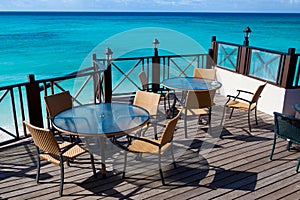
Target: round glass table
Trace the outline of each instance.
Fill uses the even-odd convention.
[[[203,90],[208,90],[217,89],[221,87],[222,85],[220,82],[211,80],[198,78],[192,77],[173,77],[175,78],[165,79],[162,83],[162,85],[170,89],[175,90],[187,91],[194,90],[192,91]]]
[[[104,103],[99,104],[90,104],[74,107],[59,113],[53,118],[53,123],[54,127],[60,131],[64,132],[68,134],[72,134],[82,136],[114,136],[120,134],[125,134],[133,131],[141,127],[147,123],[150,117],[149,113],[144,109],[140,107],[128,104]]]
[[[53,119],[53,126],[58,130],[67,134],[82,136],[81,139],[84,140],[87,147],[92,153],[99,152],[101,156],[102,172],[102,176],[106,178],[106,167],[105,163],[106,157],[105,153],[107,137],[127,134],[138,129],[146,124],[150,118],[150,114],[144,109],[140,107],[129,104],[109,103],[103,103],[99,104],[89,104],[75,107],[58,113]],[[96,152],[94,149],[96,146]]]

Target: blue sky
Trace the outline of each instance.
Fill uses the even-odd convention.
[[[138,12],[148,11],[191,12],[298,12],[300,11],[300,0],[0,0],[0,10],[5,11],[17,11],[21,10],[30,11],[140,11]]]

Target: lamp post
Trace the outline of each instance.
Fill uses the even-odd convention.
[[[155,38],[152,43],[154,48],[154,57],[152,59],[152,90],[153,92],[157,92],[159,90],[160,84],[159,86],[160,80],[160,57],[158,55],[158,51],[159,41]]]
[[[104,99],[106,103],[111,103],[112,97],[112,82],[111,65],[112,55],[113,53],[111,49],[107,47],[104,53],[106,57],[107,61],[107,68],[104,72]]]
[[[112,55],[113,53],[111,49],[110,48],[106,48],[105,53],[104,53],[106,57],[107,60],[111,60],[112,59]]]
[[[245,28],[243,32],[244,32],[244,46],[249,46],[249,38],[252,31],[251,30],[249,26]]]
[[[156,38],[155,38],[152,43],[154,48],[154,56],[156,56],[157,58],[158,54],[158,47],[160,43],[159,42]]]

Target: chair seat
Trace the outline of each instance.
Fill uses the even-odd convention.
[[[139,140],[135,140],[128,148],[129,151],[137,153],[146,153],[157,154],[159,149],[159,147],[157,146],[144,141]],[[163,146],[161,150],[162,154],[167,150],[170,145],[170,143],[167,143],[167,144]],[[140,137],[142,138],[146,138],[147,140],[151,140],[151,141],[156,143],[159,144],[159,140],[147,138],[145,137]]]
[[[188,109],[186,114],[189,116],[198,115],[209,115],[209,113],[208,109]]]
[[[87,152],[87,150],[83,148],[78,145],[76,145],[70,149],[63,154],[63,162],[67,161],[68,160],[72,159],[86,152]],[[40,158],[48,161],[54,164],[59,166],[60,165],[60,161],[58,156],[57,155],[53,155],[45,153],[44,154],[40,154]],[[60,144],[59,143],[59,148],[62,149],[66,147],[72,143],[68,142],[64,142]]]
[[[249,108],[249,103],[242,102],[233,100],[231,100],[225,105],[230,108],[235,108],[243,110],[248,110]],[[253,110],[256,106],[256,104],[251,104],[250,109],[251,110]]]

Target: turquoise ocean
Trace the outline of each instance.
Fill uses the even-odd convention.
[[[104,58],[105,48],[110,47],[114,52],[113,57],[124,56],[153,56],[152,41],[156,38],[160,41],[159,54],[170,53],[187,54],[196,53],[206,53],[210,47],[212,36],[216,36],[218,41],[222,41],[239,44],[243,44],[243,31],[248,25],[252,30],[250,41],[250,46],[265,48],[278,51],[287,52],[289,48],[296,48],[296,52],[300,53],[300,14],[227,13],[137,13],[89,12],[0,12],[0,86],[5,86],[13,84],[27,82],[27,74],[33,74],[39,79],[54,77],[68,74],[82,68],[91,66],[91,52],[96,53],[98,58]],[[9,98],[0,104],[0,112],[5,114],[0,116],[0,126],[8,130],[14,130],[12,115],[8,116],[10,105]],[[4,141],[12,138],[6,134],[1,134],[0,141]],[[23,126],[20,120],[18,126]],[[197,50],[201,45],[201,52]],[[194,45],[198,48],[193,49]]]
[[[248,25],[252,30],[250,41],[250,46],[265,48],[280,51],[287,52],[289,48],[296,48],[296,53],[300,52],[300,14],[227,13],[178,13],[174,12],[164,13],[126,13],[104,12],[0,12],[0,25],[1,29],[0,36],[0,86],[5,86],[10,84],[26,82],[28,74],[35,74],[37,79],[63,75],[77,70],[92,50],[99,44],[112,37],[117,34],[135,29],[150,27],[155,27],[173,30],[185,35],[196,41],[207,51],[210,47],[212,36],[216,36],[218,41],[224,41],[238,44],[242,44],[244,39],[243,35],[243,31]],[[149,48],[137,56],[153,56],[152,41],[155,38],[149,38],[147,44]],[[175,42],[171,39],[161,41],[159,33],[155,35],[160,41],[162,46],[167,43]],[[121,42],[120,47],[135,42],[131,40]],[[190,47],[181,45],[173,48],[187,49]],[[104,57],[104,50],[96,55],[99,57]],[[186,52],[189,53],[200,53],[198,52]]]

